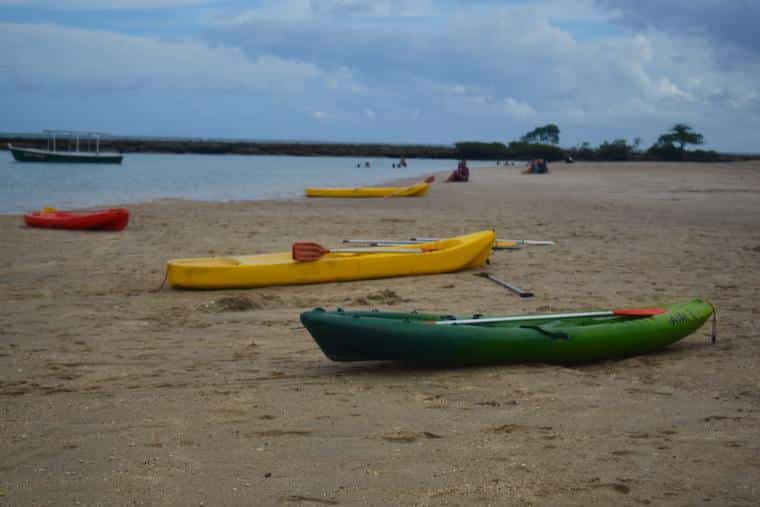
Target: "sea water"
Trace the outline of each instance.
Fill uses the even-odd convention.
[[[0,152],[0,213],[5,214],[25,212],[48,206],[64,209],[109,206],[168,198],[215,201],[287,199],[303,196],[304,188],[332,186],[346,187],[375,185],[395,179],[417,177],[421,180],[432,172],[454,170],[458,161],[441,159],[407,159],[407,168],[392,168],[399,160],[388,158],[264,156],[255,155],[125,154],[122,165],[102,164],[16,163],[9,152]],[[486,161],[467,163],[471,169],[495,164]]]

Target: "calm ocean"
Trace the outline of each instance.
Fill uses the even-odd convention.
[[[385,158],[262,156],[221,155],[125,154],[123,165],[22,163],[14,162],[10,152],[0,152],[0,214],[18,213],[50,206],[62,209],[114,205],[170,198],[216,201],[276,199],[301,197],[306,186],[353,186],[376,185],[393,179],[427,175],[434,171],[453,170],[456,166],[456,160],[424,159],[407,159],[407,168],[395,169],[391,167],[397,160]],[[495,164],[487,161],[467,163],[471,169]],[[371,168],[364,167],[365,161],[370,161]]]

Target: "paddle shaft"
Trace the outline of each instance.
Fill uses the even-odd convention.
[[[405,254],[421,254],[435,249],[430,248],[426,248],[422,245],[418,248],[371,248],[373,247],[328,249],[316,243],[310,242],[297,242],[292,245],[291,250],[291,255],[294,260],[299,261],[314,261],[319,259],[330,253],[340,253],[375,254],[382,253]]]
[[[475,319],[443,320],[434,322],[437,325],[476,324],[519,321],[548,320],[555,320],[571,318],[593,317],[612,316],[616,314],[610,310],[604,311],[565,313],[550,314],[504,317],[485,318]]]
[[[553,245],[556,243],[554,241],[546,240],[525,240],[503,239],[498,239],[497,237],[496,241],[498,242],[513,243],[527,245]],[[411,241],[416,242],[424,242],[437,241],[442,238],[426,237],[416,237],[414,238],[410,238]]]
[[[404,248],[378,248],[374,247],[372,248],[346,248],[330,249],[330,252],[343,253],[404,253],[415,254],[424,253],[424,249]]]
[[[365,244],[385,246],[398,245],[409,245],[421,243],[421,241],[409,240],[376,240],[354,239],[344,239],[342,243],[361,244]]]
[[[532,292],[524,290],[516,286],[497,278],[487,273],[479,273],[474,276],[479,276],[490,280],[514,292],[520,296],[524,298],[529,297],[533,297],[534,295]]]
[[[422,241],[416,240],[386,240],[344,239],[342,243],[355,244],[368,244],[372,246],[377,246],[381,247],[386,246],[411,245],[424,243]],[[517,243],[512,243],[496,242],[493,247],[494,250],[518,250],[521,248],[515,244]]]
[[[425,237],[418,237],[407,240],[366,239],[343,239],[344,243],[368,244],[377,245],[402,245],[438,241],[443,238]],[[527,245],[554,245],[554,241],[532,240],[516,240],[496,239],[497,242]]]

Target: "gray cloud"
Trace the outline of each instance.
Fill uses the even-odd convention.
[[[697,21],[700,11],[690,8],[686,20],[678,19],[678,2],[656,15],[653,2],[642,2],[638,11],[634,2],[595,0],[603,9],[584,11],[592,33],[611,18],[635,31],[578,39],[566,30],[552,0],[546,0],[539,5],[498,6],[480,2],[438,11],[421,22],[409,22],[401,16],[379,15],[364,2],[351,2],[296,17],[246,16],[217,25],[208,34],[209,40],[240,48],[253,59],[268,53],[284,59],[308,62],[324,70],[342,69],[365,88],[365,94],[332,95],[334,108],[359,111],[370,105],[382,119],[383,111],[397,115],[399,110],[419,111],[421,118],[443,116],[474,119],[492,125],[500,121],[509,133],[546,121],[558,121],[588,133],[592,140],[602,132],[621,137],[647,136],[637,129],[666,129],[671,122],[682,121],[710,124],[718,131],[726,116],[738,110],[753,112],[757,102],[753,73],[746,67],[727,70],[715,64],[719,23]],[[721,51],[750,51],[753,47],[741,30],[721,42]],[[711,3],[710,17],[728,19],[737,13],[734,7],[721,12],[717,3]],[[361,16],[332,17],[338,7],[361,11]],[[547,12],[555,12],[550,23]]]
[[[218,26],[207,34],[211,41],[241,48],[254,59],[268,54],[284,59],[309,62],[323,69],[347,69],[370,88],[416,96],[425,104],[447,95],[447,102],[457,98],[473,109],[480,103],[491,110],[560,112],[571,101],[575,110],[607,109],[605,102],[619,102],[630,97],[641,97],[649,101],[686,99],[690,96],[662,68],[659,76],[648,73],[653,50],[649,41],[643,38],[615,39],[592,44],[579,44],[573,37],[525,9],[489,8],[462,10],[430,20],[424,24],[389,23],[387,19],[338,22],[318,16],[309,16],[292,19],[254,17]]]
[[[617,11],[618,16],[611,19],[638,30],[652,28],[669,32],[676,35],[706,39],[719,48],[723,56],[728,56],[731,63],[737,63],[748,56],[760,62],[760,38],[757,27],[760,22],[760,2],[753,0],[739,0],[733,1],[715,0],[595,0],[601,8]]]
[[[120,10],[143,9],[164,9],[180,7],[196,6],[214,3],[215,0],[69,0],[65,1],[53,0],[0,0],[0,6],[31,8],[50,10]]]

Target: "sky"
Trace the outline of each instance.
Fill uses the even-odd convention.
[[[126,135],[445,144],[461,141],[510,142],[542,124],[557,123],[562,147],[639,137],[646,148],[675,123],[685,123],[704,136],[706,150],[760,153],[760,0],[37,0],[0,0],[0,132],[37,132],[46,128],[86,130]]]

